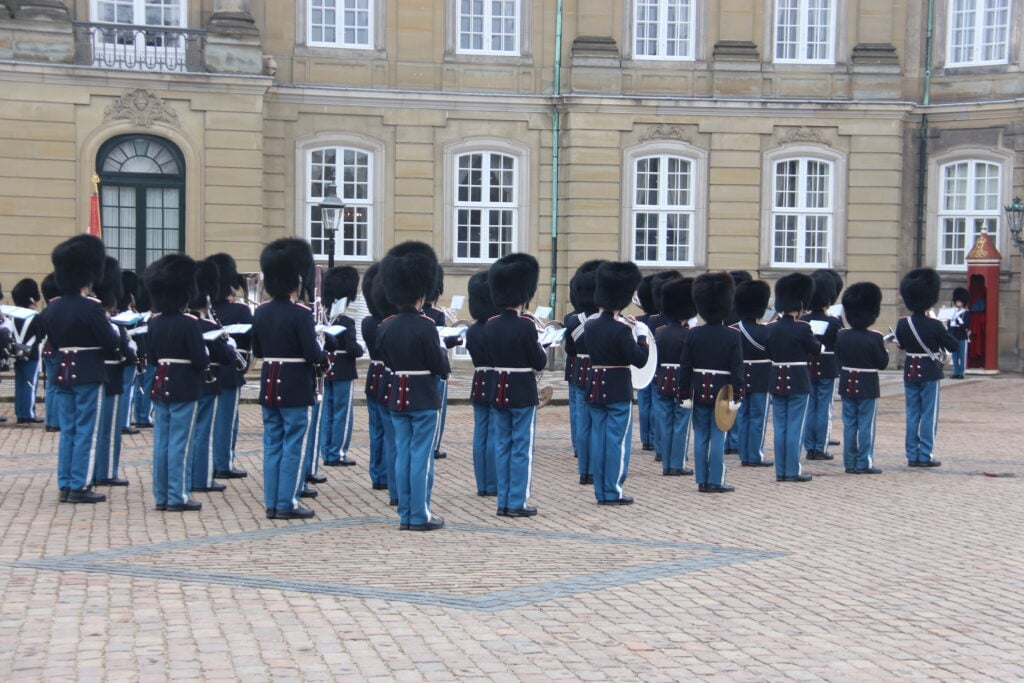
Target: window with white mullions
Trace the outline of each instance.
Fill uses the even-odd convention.
[[[949,20],[947,36],[947,66],[958,67],[1008,63],[1008,57],[1010,14],[1011,5],[1010,0],[950,0]]]
[[[373,28],[374,0],[309,0],[309,22],[308,33],[310,45],[363,49],[373,48]]]
[[[774,35],[775,39],[774,58],[775,62],[810,63],[834,64],[835,42],[835,0],[776,0],[774,20]]]
[[[454,225],[455,247],[455,261],[492,261],[514,251],[517,240],[518,205],[517,192],[517,164],[514,156],[490,152],[474,152],[457,156],[455,167]]]
[[[518,55],[520,51],[519,31],[520,11],[519,0],[458,0],[458,13],[457,22],[458,30],[457,53],[506,55]]]
[[[832,162],[811,158],[798,158],[776,161],[773,180],[772,245],[772,266],[829,266],[833,220],[834,192],[833,184],[834,170]]]
[[[694,168],[692,160],[670,155],[639,157],[634,164],[632,220],[633,232],[633,261],[644,264],[693,265],[693,252],[695,209],[693,178]]]
[[[185,39],[183,33],[170,30],[186,28],[187,0],[91,0],[91,17],[98,23],[152,27],[152,30],[97,28],[93,37],[95,58],[100,64],[115,63],[120,67],[150,70],[165,70],[176,71],[185,69]]]
[[[952,269],[966,269],[966,255],[981,232],[986,231],[997,244],[1001,206],[1001,173],[999,165],[983,161],[966,160],[946,164],[940,168],[941,188],[939,219],[939,249],[938,262],[940,267]]]
[[[690,60],[694,59],[695,0],[634,0],[634,57],[638,59],[657,59]]]
[[[344,260],[369,260],[371,256],[373,213],[373,158],[370,152],[356,148],[339,146],[313,149],[308,152],[308,187],[305,199],[308,234],[315,256],[327,257],[329,238],[323,227],[320,205],[330,184],[336,185],[337,195],[346,206],[335,239],[335,257]]]

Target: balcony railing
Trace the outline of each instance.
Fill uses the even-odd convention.
[[[103,68],[160,72],[205,72],[203,56],[206,34],[205,30],[150,26],[81,22],[74,22],[76,49],[76,63]]]

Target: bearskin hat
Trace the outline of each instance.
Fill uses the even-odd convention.
[[[426,301],[433,302],[437,302],[444,292],[444,269],[439,265],[438,268],[438,275],[436,284],[434,289],[428,297]]]
[[[746,270],[739,269],[729,271],[730,276],[737,287],[742,283],[752,281],[753,278],[750,272]]]
[[[936,271],[930,268],[918,268],[907,273],[901,280],[899,290],[904,303],[908,309],[915,313],[922,313],[935,305],[938,300],[941,284],[940,277]]]
[[[44,277],[40,285],[42,294],[47,302],[62,295],[57,285],[54,273],[51,273]]]
[[[569,301],[572,311],[576,312],[580,311],[579,302],[576,290],[576,277],[575,275],[569,280],[568,293]]]
[[[104,264],[104,274],[100,281],[93,283],[93,293],[100,301],[104,308],[115,308],[123,294],[123,287],[120,267],[118,262],[114,257],[106,256]]]
[[[811,273],[810,277],[813,281],[814,285],[814,291],[807,309],[811,310],[818,310],[833,305],[838,297],[838,292],[836,288],[836,280],[826,269],[820,269]]]
[[[221,252],[210,256],[206,259],[216,265],[218,272],[218,281],[215,293],[211,293],[211,297],[212,303],[221,303],[227,300],[239,283],[240,279],[235,259],[229,254]]]
[[[767,282],[760,280],[751,280],[737,284],[734,295],[734,310],[739,319],[761,319],[765,314],[771,295],[771,289]]]
[[[373,300],[373,305],[377,312],[375,315],[379,320],[383,320],[394,315],[399,311],[398,307],[389,300],[384,285],[380,269],[377,270],[371,291],[371,295]]]
[[[652,299],[656,312],[660,313],[663,310],[662,295],[661,291],[664,284],[673,279],[683,276],[678,270],[667,270],[656,273],[653,277],[651,283]]]
[[[189,307],[193,309],[203,309],[208,307],[217,294],[220,283],[219,270],[216,264],[208,258],[197,262],[196,277],[196,287],[193,298],[189,301]]]
[[[180,311],[195,297],[197,263],[187,255],[174,253],[166,255],[149,265],[143,275],[143,280],[152,302],[152,309],[160,313],[168,314]]]
[[[138,295],[136,299],[136,309],[139,313],[153,311],[152,302],[148,288],[143,277],[139,280]]]
[[[697,311],[706,323],[713,324],[721,323],[732,309],[735,286],[732,278],[726,271],[703,273],[695,279],[692,286],[692,295]]]
[[[613,311],[620,311],[629,305],[636,290],[642,279],[642,275],[634,262],[616,262],[606,261],[599,266],[596,272],[596,287],[594,295],[594,303],[598,308]]]
[[[303,286],[311,281],[313,269],[313,256],[311,246],[307,241],[297,238],[281,238],[270,243],[262,251],[259,262],[264,276],[264,288],[271,297],[286,296],[297,290],[301,290]]]
[[[814,280],[809,276],[803,273],[791,273],[779,279],[775,285],[775,309],[781,313],[808,310],[814,291]]]
[[[425,243],[416,241],[407,241],[393,247],[382,260],[377,284],[382,286],[386,298],[397,307],[407,307],[415,305],[419,299],[428,299],[438,285],[438,263],[436,255],[432,247]]]
[[[951,300],[953,302],[960,301],[966,306],[970,300],[970,294],[969,290],[963,287],[958,287],[953,290]]]
[[[138,292],[139,288],[139,276],[132,270],[121,270],[122,288],[122,296],[118,303],[118,309],[123,311],[128,309],[137,302],[139,296]]]
[[[836,299],[831,303],[835,303],[838,299],[844,288],[844,282],[842,277],[836,270],[829,268],[821,269],[815,272],[821,272],[826,273],[833,279],[836,293]]]
[[[696,309],[692,295],[693,278],[675,278],[664,283],[661,289],[663,311],[662,314],[674,321],[682,321],[692,319],[696,313]]]
[[[477,321],[484,321],[497,314],[499,310],[494,305],[492,300],[489,282],[489,271],[482,271],[473,275],[468,282],[468,295],[470,316]]]
[[[876,321],[880,313],[882,294],[881,289],[873,282],[860,282],[852,285],[845,291],[842,297],[842,302],[845,318],[852,329],[867,329]]]
[[[28,307],[40,301],[41,296],[39,287],[35,280],[30,278],[26,278],[19,281],[11,290],[11,296],[15,306]]]
[[[660,312],[655,310],[652,290],[651,287],[654,274],[650,274],[643,277],[640,284],[637,289],[637,297],[639,301],[640,308],[648,315],[652,315]]]
[[[105,250],[103,242],[95,236],[84,234],[79,234],[57,245],[52,252],[51,256],[57,284],[61,291],[66,294],[78,293],[82,288],[100,281],[103,277]]]
[[[323,277],[321,301],[324,307],[329,309],[336,300],[347,299],[350,304],[354,302],[358,292],[359,284],[359,275],[357,270],[350,266],[338,266],[328,269]]]
[[[379,271],[379,263],[375,262],[368,267],[363,276],[361,284],[361,289],[364,302],[371,316],[378,320],[382,320],[381,315],[373,296],[374,285]]]
[[[595,313],[597,308],[594,302],[594,295],[596,287],[596,270],[605,261],[601,260],[590,260],[579,266],[572,280],[575,284],[575,293],[577,304],[577,310],[588,313]]]
[[[524,253],[513,253],[502,257],[491,265],[488,279],[493,305],[499,309],[527,304],[536,292],[539,275],[539,264],[534,256]]]

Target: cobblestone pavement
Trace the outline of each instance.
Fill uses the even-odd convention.
[[[730,467],[728,478],[738,489],[731,495],[699,495],[690,479],[661,477],[659,465],[635,443],[627,491],[638,499],[632,507],[597,507],[591,489],[577,485],[564,405],[540,410],[533,502],[542,513],[531,519],[497,518],[491,500],[475,496],[470,457],[472,418],[468,406],[452,406],[445,441],[448,458],[438,462],[433,511],[449,520],[449,528],[429,534],[400,532],[385,493],[371,490],[366,471],[366,410],[358,409],[352,455],[360,466],[327,470],[311,522],[266,520],[261,508],[259,407],[242,407],[241,463],[254,477],[231,481],[227,493],[197,494],[205,507],[200,514],[155,513],[150,488],[150,432],[124,438],[128,488],[108,490],[110,502],[94,506],[58,504],[54,467],[56,436],[36,427],[0,426],[0,680],[609,680],[888,680],[899,677],[944,680],[1021,680],[1024,676],[1024,541],[1019,529],[1024,509],[1024,467],[1020,460],[1024,407],[1024,378],[1014,375],[943,383],[943,415],[935,454],[945,462],[940,470],[908,470],[902,457],[903,413],[897,380],[889,379],[878,417],[879,477],[844,475],[840,460],[805,465],[816,478],[808,484],[777,484],[772,469]],[[12,420],[9,402],[0,411]]]

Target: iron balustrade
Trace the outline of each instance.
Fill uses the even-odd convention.
[[[207,32],[203,30],[172,27],[82,22],[74,22],[77,63],[103,68],[163,72],[205,72],[203,52]]]

